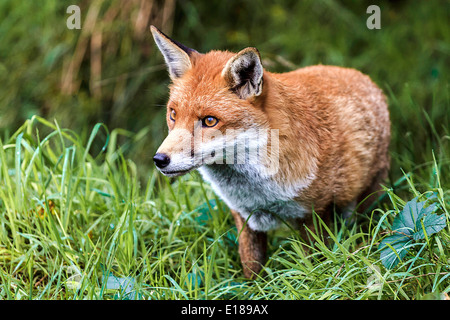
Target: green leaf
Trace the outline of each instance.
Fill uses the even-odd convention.
[[[430,196],[427,200],[419,202],[417,197],[406,203],[403,209],[395,218],[392,227],[394,234],[382,240],[379,247],[380,251],[380,256],[383,265],[387,268],[394,268],[398,263],[408,252],[408,245],[413,241],[424,239],[446,227],[446,220],[443,215],[439,216],[434,213],[439,206],[435,203],[426,206],[428,202],[436,200],[436,196]]]
[[[416,222],[418,216],[423,207],[423,203],[417,203],[417,197],[406,203],[403,209],[395,218],[392,227],[393,231],[401,232],[409,235],[413,234],[415,230]]]
[[[446,227],[446,220],[444,216],[445,215],[429,214],[428,214],[423,217],[422,223],[423,221],[423,227],[419,220],[418,223],[420,227],[416,227],[416,231],[413,236],[414,240],[423,239],[425,238],[425,232],[428,238],[431,235],[440,231]],[[425,228],[425,231],[422,229]]]
[[[213,199],[206,202],[205,202],[194,210],[198,212],[199,214],[195,219],[199,224],[200,225],[204,226],[207,222],[207,221],[211,219],[211,215],[210,208],[215,208],[216,206],[216,201],[217,200]]]
[[[136,293],[134,288],[135,286],[135,279],[131,277],[125,277],[123,278],[114,276],[110,271],[109,275],[103,275],[102,280],[103,283],[106,283],[106,289],[119,290],[122,292],[122,296],[126,299],[132,299],[136,298]]]
[[[191,286],[191,288],[199,288],[202,284],[202,280],[204,277],[204,272],[202,271],[198,271],[200,272],[192,272],[187,275],[187,278],[185,282],[186,284]]]
[[[402,234],[394,234],[394,235],[384,238],[381,242],[379,247],[380,251],[380,256],[382,263],[386,268],[390,269],[396,266],[399,262],[408,252],[407,247],[411,243],[412,239],[408,235]]]

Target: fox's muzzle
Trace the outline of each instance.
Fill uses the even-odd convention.
[[[153,158],[155,164],[159,171],[165,175],[171,177],[180,176],[203,165],[218,164],[230,164],[228,165],[247,164],[252,168],[260,170],[265,175],[274,175],[278,170],[279,165],[278,130],[274,129],[270,130],[270,139],[269,138],[269,130],[265,129],[254,129],[240,130],[227,129],[225,134],[217,130],[208,129],[208,131],[202,133],[201,129],[194,131],[194,133],[184,129],[175,129],[171,131],[162,144]],[[268,149],[268,141],[270,140],[270,153]]]

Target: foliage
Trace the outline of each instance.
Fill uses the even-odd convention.
[[[445,228],[446,224],[446,220],[445,215],[438,216],[435,212],[438,207],[435,202],[426,207],[425,206],[427,202],[430,198],[424,201],[418,202],[418,196],[407,203],[401,212],[396,216],[392,226],[393,235],[389,236],[382,240],[380,246],[382,263],[387,268],[394,268],[402,258],[408,253],[408,249],[413,241],[417,241],[423,239],[429,241],[429,237],[433,234],[438,232]]]

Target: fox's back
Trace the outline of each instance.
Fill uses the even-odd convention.
[[[292,103],[275,106],[288,109],[293,119],[302,119],[302,121],[292,121],[289,130],[282,130],[289,142],[288,147],[293,150],[288,153],[295,157],[305,146],[304,135],[310,135],[311,145],[309,153],[317,158],[314,180],[309,187],[301,192],[297,198],[306,203],[313,204],[318,209],[332,201],[344,207],[370,184],[377,172],[389,166],[388,148],[390,137],[390,127],[389,114],[385,97],[382,92],[369,77],[354,69],[331,66],[316,65],[299,69],[291,72],[270,75],[285,85],[284,90],[291,92],[287,95]]]

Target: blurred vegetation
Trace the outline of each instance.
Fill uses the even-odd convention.
[[[210,1],[206,2],[145,0],[43,1],[21,1],[3,0],[0,4],[0,112],[0,137],[6,138],[34,114],[51,120],[56,119],[59,125],[87,134],[97,122],[104,122],[110,130],[118,128],[141,133],[144,137],[131,146],[130,156],[151,167],[150,157],[167,132],[164,117],[169,81],[161,55],[155,48],[148,27],[153,23],[175,39],[201,52],[217,49],[239,50],[248,46],[255,46],[260,50],[267,70],[282,72],[304,66],[321,63],[356,68],[369,75],[382,87],[389,99],[393,129],[392,141],[393,173],[398,178],[400,165],[405,171],[415,170],[416,166],[431,161],[433,149],[438,159],[444,159],[443,150],[448,146],[450,117],[449,93],[450,37],[450,1],[378,1],[381,11],[381,30],[369,30],[366,26],[368,1],[340,1],[322,0],[292,1]],[[81,8],[82,30],[69,30],[65,24],[70,14],[65,11],[73,3]]]

